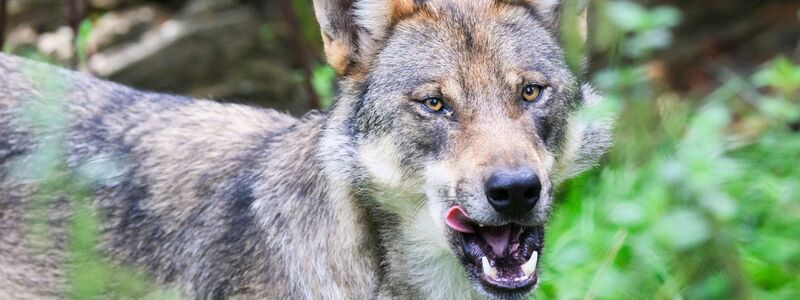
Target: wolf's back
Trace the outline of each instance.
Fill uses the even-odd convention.
[[[60,298],[65,284],[63,268],[67,244],[65,222],[69,218],[70,202],[61,192],[45,195],[44,215],[50,228],[51,246],[41,248],[31,247],[29,211],[40,182],[49,172],[64,168],[68,173],[88,179],[96,206],[104,219],[102,245],[111,256],[141,266],[164,282],[178,281],[201,295],[214,294],[188,282],[204,282],[209,288],[216,285],[208,278],[180,278],[184,276],[203,276],[215,272],[223,278],[225,270],[193,270],[192,275],[182,272],[190,266],[211,266],[211,253],[201,257],[186,254],[203,252],[192,247],[207,247],[229,234],[228,204],[210,201],[231,190],[228,186],[251,164],[266,140],[298,122],[295,118],[274,111],[176,96],[143,92],[81,74],[18,58],[0,54],[0,299]]]

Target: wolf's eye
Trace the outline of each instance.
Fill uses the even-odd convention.
[[[434,112],[438,112],[442,110],[444,106],[442,99],[435,97],[430,97],[423,100],[423,104],[424,104],[426,108]]]
[[[540,96],[541,98],[543,87],[539,85],[530,84],[525,86],[522,92],[523,101],[524,100],[530,102],[534,102],[538,100],[539,100]]]

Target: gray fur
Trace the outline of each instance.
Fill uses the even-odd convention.
[[[375,298],[519,298],[526,294],[500,295],[481,289],[458,262],[462,254],[451,245],[455,236],[442,226],[442,209],[458,203],[484,224],[500,224],[511,221],[533,225],[545,223],[552,205],[552,189],[561,181],[595,164],[608,147],[610,133],[606,123],[577,123],[572,115],[598,98],[588,86],[583,88],[566,66],[563,55],[548,26],[541,23],[524,3],[437,1],[413,1],[414,10],[387,13],[392,16],[390,24],[372,23],[367,8],[385,2],[314,1],[326,41],[347,52],[347,65],[339,69],[341,94],[330,113],[311,112],[300,119],[265,109],[142,92],[80,74],[0,54],[0,299],[63,298],[65,290],[65,221],[70,203],[56,194],[47,208],[54,243],[45,250],[34,248],[26,237],[25,211],[38,184],[20,173],[27,157],[48,138],[63,135],[64,163],[77,174],[95,164],[114,166],[92,183],[93,202],[104,222],[101,249],[114,262],[139,267],[159,282],[177,288],[188,298],[364,299]],[[540,203],[531,214],[512,220],[496,214],[485,202],[478,184],[494,166],[530,164],[542,173],[546,182]],[[49,100],[61,106],[66,117],[62,131],[37,127],[23,113]],[[549,86],[546,99],[522,109],[516,97],[521,80],[541,81]],[[449,116],[430,116],[414,100],[426,93],[443,93],[453,111]],[[510,70],[531,72],[526,75],[508,75]]]

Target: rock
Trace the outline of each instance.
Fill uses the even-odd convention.
[[[67,63],[72,59],[74,54],[73,39],[73,31],[68,26],[61,26],[56,31],[42,34],[39,38],[37,44],[37,48],[39,52],[52,57],[63,63]]]
[[[286,26],[274,1],[213,0],[162,0],[156,1],[134,0],[86,0],[94,23],[87,42],[87,61],[80,69],[104,78],[140,89],[262,105],[298,114],[307,111],[312,95],[303,78],[287,37],[291,32],[279,30]],[[75,65],[74,33],[67,27],[67,14],[64,0],[9,0],[15,14],[11,19],[7,43],[16,54],[37,55],[30,50],[39,51],[66,66]]]
[[[118,41],[102,48],[88,59],[88,70],[93,74],[142,89],[190,95],[195,97],[221,99],[260,104],[299,113],[308,109],[308,101],[286,101],[286,99],[308,99],[309,95],[298,81],[287,75],[293,74],[285,56],[269,56],[260,45],[259,29],[262,24],[258,14],[248,5],[219,6],[195,4],[192,8],[180,11],[171,19],[150,28],[137,39]],[[116,20],[103,27],[131,21]],[[109,29],[106,34],[113,35]]]
[[[126,82],[136,82],[157,89],[163,89],[170,86],[178,86],[194,80],[207,77],[209,73],[217,71],[250,50],[254,43],[252,38],[256,29],[253,25],[255,16],[245,9],[237,9],[215,15],[213,18],[195,19],[173,19],[144,34],[138,42],[117,47],[93,55],[89,62],[89,69],[99,75]]]
[[[237,4],[235,0],[194,0],[188,2],[182,10],[181,13],[185,16],[196,16],[202,14],[212,14],[215,12],[225,10],[236,6]]]
[[[113,9],[118,7],[122,5],[126,1],[120,0],[88,0],[88,3],[91,7],[101,9]]]
[[[7,4],[8,14],[12,16],[22,14],[44,6],[52,5],[56,5],[60,4],[60,1],[54,0],[9,0]]]
[[[6,39],[5,44],[11,49],[18,49],[28,47],[36,48],[39,36],[39,34],[32,28],[28,26],[21,26],[13,29],[8,35]]]
[[[145,32],[155,27],[159,21],[168,19],[168,13],[159,7],[152,5],[146,5],[117,11],[114,11],[104,14],[99,18],[96,21],[89,37],[87,46],[89,53],[93,53],[104,50],[110,47],[137,41]]]

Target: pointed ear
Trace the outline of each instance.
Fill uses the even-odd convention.
[[[413,13],[415,6],[415,0],[313,0],[316,17],[320,25],[325,52],[328,62],[339,75],[345,75],[356,65],[366,63],[375,50],[377,45],[385,36],[392,24],[404,16]]]
[[[352,54],[350,49],[356,42],[356,27],[353,20],[350,15],[351,9],[353,4],[351,0],[314,0],[313,2],[315,13],[317,20],[320,25],[325,54],[329,63],[337,73],[341,74],[349,63]]]

